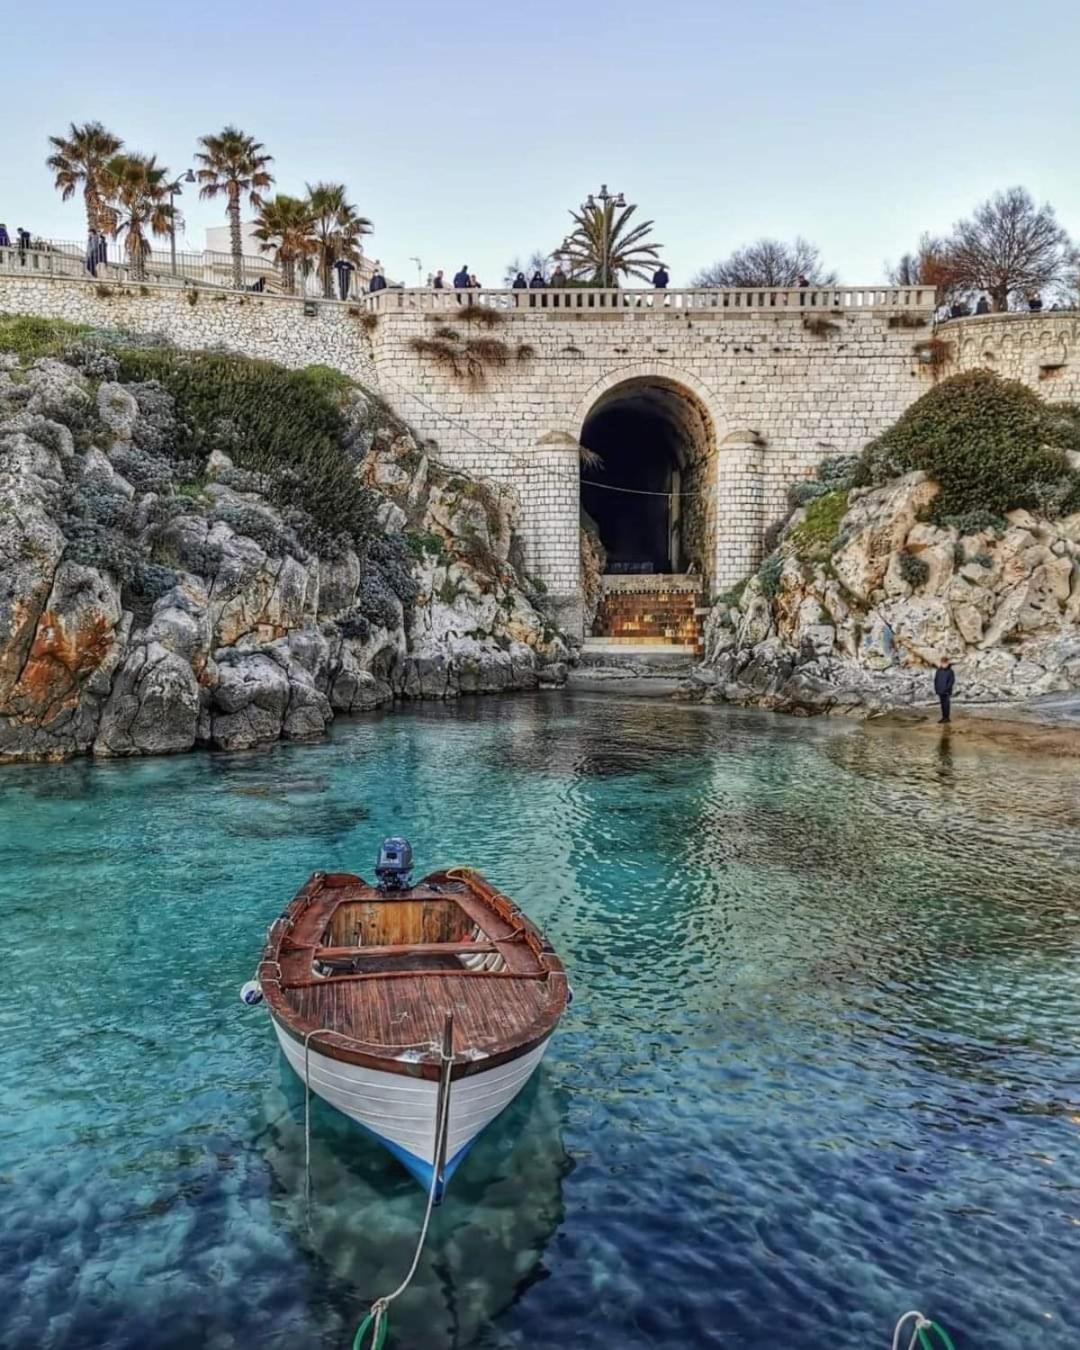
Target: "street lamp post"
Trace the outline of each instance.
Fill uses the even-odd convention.
[[[602,184],[598,197],[600,203],[601,229],[601,256],[602,260],[601,283],[603,288],[609,288],[608,267],[608,204],[611,203],[612,207],[624,208],[626,204],[623,192],[610,194],[606,184]],[[582,209],[596,211],[598,202],[590,192]]]
[[[422,288],[422,263],[420,257],[411,256],[409,260],[416,264],[418,277],[418,288]]]
[[[171,274],[174,278],[177,274],[175,211],[175,197],[182,194],[181,181],[190,184],[197,182],[194,172],[189,168],[183,177],[170,185],[169,190],[170,214],[170,250]]]

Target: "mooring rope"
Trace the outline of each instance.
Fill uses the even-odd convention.
[[[370,1328],[372,1332],[371,1350],[381,1350],[388,1333],[388,1306],[405,1291],[415,1275],[426,1240],[439,1183],[448,1128],[451,1093],[451,1072],[454,1056],[443,1047],[440,1051],[440,1078],[445,1077],[445,1085],[436,1129],[432,1176],[422,1227],[408,1272],[397,1288],[390,1294],[376,1299],[368,1313],[358,1327],[353,1342],[353,1350],[361,1350],[364,1337]]]
[[[917,1344],[921,1350],[936,1350],[928,1333],[934,1332],[945,1350],[955,1350],[952,1340],[946,1331],[937,1323],[927,1318],[919,1310],[911,1310],[903,1315],[897,1322],[892,1343],[892,1350],[900,1350],[901,1329],[910,1318],[914,1320],[912,1335],[905,1350],[914,1350]]]

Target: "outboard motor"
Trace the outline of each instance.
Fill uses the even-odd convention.
[[[380,889],[385,892],[406,890],[411,887],[412,851],[410,842],[402,837],[390,837],[382,840],[375,869]]]

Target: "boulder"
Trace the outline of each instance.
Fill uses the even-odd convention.
[[[909,474],[883,487],[860,494],[843,519],[842,532],[845,541],[833,556],[832,564],[838,578],[856,598],[865,601],[881,587],[892,555],[901,551],[917,517],[937,495],[938,487],[921,472]]]
[[[120,670],[104,708],[92,751],[98,757],[172,753],[189,750],[195,744],[200,706],[200,690],[192,665],[179,654],[153,641],[132,649]]]
[[[97,390],[97,411],[100,419],[112,434],[112,448],[130,445],[139,412],[137,400],[122,384],[104,380]]]

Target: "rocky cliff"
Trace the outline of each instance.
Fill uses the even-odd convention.
[[[292,372],[227,356],[181,356],[159,348],[128,350],[124,335],[105,334],[71,343],[38,332],[26,351],[0,354],[0,758],[29,759],[178,752],[199,744],[234,749],[322,733],[336,712],[362,712],[392,699],[531,688],[565,678],[566,647],[537,607],[543,603],[520,568],[514,526],[517,504],[511,493],[449,471],[375,398],[328,372]]]
[[[775,530],[774,548],[759,572],[715,605],[706,624],[704,663],[687,684],[689,695],[752,704],[795,713],[875,711],[932,699],[931,669],[945,655],[953,661],[959,695],[966,700],[1010,700],[1080,688],[1080,484],[1075,447],[1080,419],[1072,408],[1050,408],[1028,391],[980,371],[941,386],[858,458],[825,461],[815,482],[794,485],[791,516]]]

